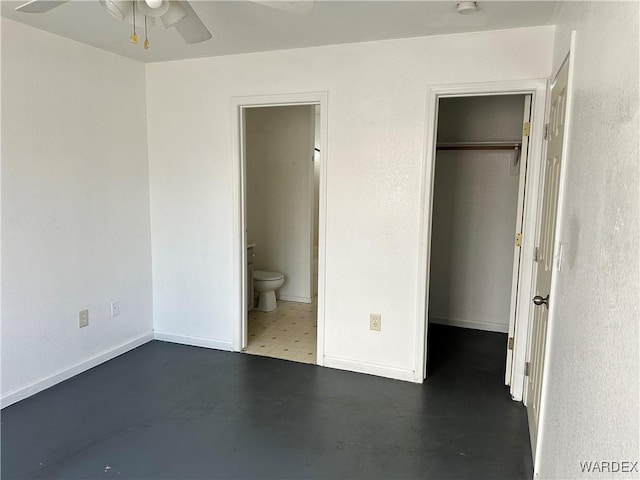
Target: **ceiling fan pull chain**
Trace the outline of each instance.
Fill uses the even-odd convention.
[[[137,44],[139,39],[137,34],[136,33],[136,23],[135,0],[132,1],[133,15],[133,32],[131,36],[130,35],[130,40],[132,44]],[[145,19],[146,21],[146,16]]]
[[[150,43],[148,39],[147,26],[147,17],[145,14],[144,20],[145,34],[144,49],[149,49],[150,45]]]

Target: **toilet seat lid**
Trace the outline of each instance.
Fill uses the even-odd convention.
[[[254,279],[257,280],[267,281],[278,280],[282,279],[284,276],[283,274],[278,272],[260,271],[256,270],[255,272],[254,270]]]

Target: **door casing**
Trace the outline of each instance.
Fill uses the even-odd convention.
[[[327,92],[309,92],[307,93],[293,93],[232,97],[230,103],[233,162],[233,221],[234,225],[233,248],[233,280],[234,312],[233,351],[241,351],[246,344],[247,326],[247,310],[246,306],[247,294],[247,270],[246,231],[245,227],[246,219],[245,191],[246,185],[246,168],[244,156],[244,116],[245,108],[305,105],[320,105],[320,148],[323,153],[320,165],[318,247],[318,299],[317,322],[317,365],[324,365],[325,299],[325,263],[326,227],[326,176],[328,156],[327,133],[327,120],[328,96]]]
[[[435,171],[438,107],[438,99],[449,97],[500,95],[532,95],[531,125],[529,159],[525,195],[520,283],[516,313],[516,329],[514,338],[513,371],[510,392],[513,399],[519,401],[523,399],[525,361],[527,349],[530,300],[532,285],[533,260],[539,189],[539,180],[543,149],[543,134],[547,97],[547,79],[530,79],[509,81],[463,84],[429,85],[427,91],[426,123],[427,127],[422,176],[421,197],[421,222],[418,265],[418,281],[415,347],[415,381],[421,383],[426,376],[426,355],[428,328],[428,307],[431,235],[431,225]]]

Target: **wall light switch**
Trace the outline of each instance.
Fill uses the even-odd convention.
[[[79,317],[78,315],[79,323],[79,328],[87,327],[89,324],[89,313],[88,309],[86,309],[79,312]]]
[[[112,301],[110,305],[111,309],[111,317],[115,317],[115,316],[119,315],[120,312],[119,301]]]
[[[381,331],[381,314],[374,313],[370,313],[370,330],[375,331]]]

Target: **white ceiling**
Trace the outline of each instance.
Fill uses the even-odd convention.
[[[160,22],[148,32],[152,47],[145,51],[141,44],[133,45],[128,41],[132,25],[111,17],[96,0],[73,0],[46,13],[38,14],[21,13],[14,10],[23,1],[2,1],[1,16],[68,38],[144,62],[152,62],[326,45],[464,32],[504,29],[554,24],[562,2],[546,1],[478,1],[479,10],[475,14],[465,15],[455,13],[456,1],[316,1],[313,9],[309,15],[297,15],[243,0],[225,1],[190,1],[192,6],[213,35],[211,40],[195,45],[187,45],[174,29],[165,29]]]

